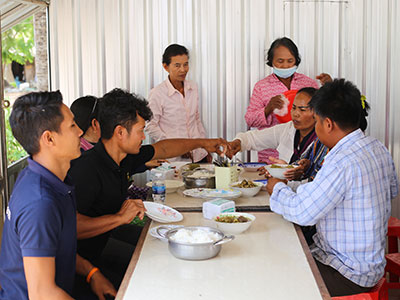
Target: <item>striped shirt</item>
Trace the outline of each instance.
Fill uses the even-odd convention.
[[[276,184],[270,199],[270,206],[273,211],[284,216],[288,220],[301,225],[312,225],[316,224],[317,232],[313,237],[315,243],[311,247],[312,254],[318,261],[339,271],[342,275],[358,285],[365,287],[373,287],[384,274],[385,260],[384,256],[388,220],[391,208],[391,200],[398,195],[399,185],[393,161],[388,151],[378,140],[366,136],[358,129],[341,139],[326,156],[322,167],[313,181],[300,186],[295,193],[283,183]]]
[[[329,151],[329,149],[317,138],[309,148],[302,154],[301,159],[307,159],[311,162],[309,167],[303,175],[303,179],[308,179],[308,181],[313,181],[317,173],[321,168],[323,164],[325,157]]]

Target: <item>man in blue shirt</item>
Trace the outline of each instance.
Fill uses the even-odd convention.
[[[28,94],[17,99],[13,106],[10,123],[14,136],[31,156],[28,160],[28,167],[21,172],[14,187],[5,219],[0,258],[0,299],[71,299],[75,271],[88,277],[88,281],[100,299],[104,299],[104,294],[115,295],[115,290],[105,277],[86,260],[76,255],[76,208],[73,188],[67,182],[66,177],[71,161],[80,155],[80,143],[79,136],[83,133],[75,123],[73,115],[67,106],[63,104],[60,92],[41,92]]]
[[[300,186],[295,193],[280,180],[275,178],[268,179],[267,190],[271,194],[270,205],[272,210],[292,222],[302,225],[316,225],[317,232],[313,237],[314,244],[309,246],[331,296],[342,296],[366,292],[378,282],[384,273],[387,224],[391,209],[391,199],[397,196],[399,185],[393,161],[389,152],[377,139],[365,136],[361,130],[366,114],[366,105],[358,89],[350,82],[341,79],[325,85],[315,94],[310,103],[316,118],[316,132],[320,141],[330,149],[320,170],[315,177],[314,181]]]

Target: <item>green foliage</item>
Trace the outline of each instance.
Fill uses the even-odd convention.
[[[11,128],[9,122],[9,117],[11,112],[11,108],[9,107],[5,109],[6,137],[7,157],[8,163],[9,165],[23,157],[27,156],[26,152],[23,148],[16,140],[12,134]]]
[[[34,36],[33,17],[29,17],[29,18],[7,30],[6,32],[2,33],[2,54],[3,64],[7,64],[15,61],[23,65],[27,62],[33,63],[34,57]]]

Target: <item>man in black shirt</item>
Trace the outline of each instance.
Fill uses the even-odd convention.
[[[140,232],[133,230],[134,226],[128,225],[136,215],[143,219],[145,209],[141,200],[137,199],[127,199],[128,179],[138,167],[150,160],[179,156],[197,148],[203,148],[210,152],[220,153],[220,146],[225,147],[226,143],[223,139],[176,139],[164,140],[151,145],[141,146],[142,142],[145,138],[144,132],[145,122],[151,118],[152,114],[145,100],[119,89],[115,89],[105,95],[100,103],[99,119],[101,130],[101,140],[91,149],[87,151],[78,159],[72,162],[72,166],[69,172],[76,189],[77,209],[79,213],[77,217],[78,253],[89,260],[98,262],[111,233],[120,233],[127,230],[129,233],[122,235],[130,237],[130,243],[134,244]]]

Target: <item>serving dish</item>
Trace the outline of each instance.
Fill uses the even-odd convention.
[[[271,165],[266,165],[265,167],[271,176],[280,179],[285,179],[284,173],[288,170],[298,167],[297,165],[287,164],[273,164]]]
[[[225,233],[235,234],[239,234],[247,230],[255,220],[257,218],[253,215],[248,213],[236,212],[234,213],[223,213],[219,215],[214,218],[214,221],[218,229],[219,229]],[[233,223],[231,223],[219,222],[218,219],[225,216],[230,216],[239,217],[241,216],[247,218],[248,220],[247,222]]]
[[[188,189],[195,188],[215,188],[215,176],[214,171],[212,171],[206,168],[196,168],[196,169],[189,171],[183,172],[182,175],[183,180],[186,188]]]
[[[203,243],[194,243],[180,242],[174,241],[172,237],[182,228],[177,228],[171,229],[166,232],[162,232],[162,226],[160,226],[156,232],[161,236],[162,236],[168,240],[168,248],[171,254],[180,259],[189,260],[203,260],[215,257],[221,250],[221,245],[230,241],[234,239],[234,235],[227,236],[221,231],[215,228],[203,226],[182,227],[189,231],[201,230],[207,232],[215,234],[219,238],[215,241]]]
[[[241,192],[242,196],[247,198],[252,197],[258,194],[262,187],[264,186],[263,183],[252,181],[248,180],[248,182],[252,182],[252,183],[257,186],[253,187],[237,187],[236,185],[240,184],[244,181],[235,182],[231,184],[230,185],[231,189],[236,190]]]

